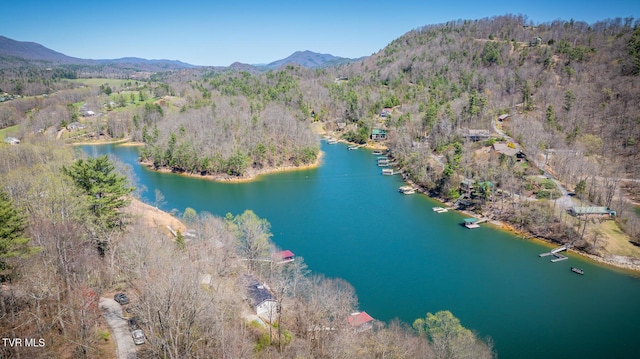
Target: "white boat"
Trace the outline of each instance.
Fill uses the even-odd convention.
[[[413,194],[415,193],[415,189],[413,187],[409,186],[402,186],[399,188],[399,192],[402,193],[406,195]]]

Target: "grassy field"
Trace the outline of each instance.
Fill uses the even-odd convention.
[[[119,79],[97,78],[93,78],[85,79],[83,78],[81,79],[68,80],[75,83],[80,83],[92,87],[99,87],[100,85],[107,84],[112,87],[123,87],[127,83],[134,84],[141,81],[136,80],[126,79]]]
[[[634,246],[629,240],[629,236],[622,232],[618,225],[612,220],[607,220],[596,225],[591,232],[592,237],[595,233],[599,233],[599,241],[604,240],[603,246],[606,252],[610,254],[640,258],[640,247]]]
[[[3,129],[0,129],[0,139],[4,140],[4,138],[10,136],[15,135],[18,131],[18,125],[14,125]]]

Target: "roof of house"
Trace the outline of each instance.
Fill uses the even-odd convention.
[[[507,119],[510,115],[508,114],[503,114],[499,116],[498,119],[501,120]]]
[[[377,128],[375,128],[372,130],[372,134],[375,135],[386,134],[387,132],[386,130]]]
[[[359,326],[365,324],[374,320],[370,315],[363,311],[362,312],[358,312],[351,314],[348,318],[348,323],[352,326]]]
[[[275,301],[275,298],[266,286],[258,281],[257,279],[249,275],[245,275],[244,279],[246,284],[247,294],[250,301],[253,306],[257,306],[261,304],[266,301]]]
[[[615,211],[612,210],[607,207],[599,207],[595,206],[597,207],[572,207],[571,210],[573,213],[580,214],[610,214],[614,213],[615,215]]]
[[[464,222],[467,223],[474,223],[478,221],[478,219],[476,218],[472,218],[472,217],[470,218],[464,218]]]
[[[494,143],[492,146],[494,151],[495,151],[508,156],[513,156],[517,155],[520,151],[516,148],[509,147],[507,144],[503,143]]]

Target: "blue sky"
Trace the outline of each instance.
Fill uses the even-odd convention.
[[[0,35],[16,40],[36,42],[56,51],[75,57],[97,59],[110,59],[131,56],[152,59],[165,59],[178,60],[197,65],[227,66],[236,61],[253,64],[270,62],[284,58],[298,50],[308,50],[352,58],[370,55],[385,47],[391,41],[414,28],[459,19],[474,19],[507,14],[522,14],[535,23],[574,19],[591,23],[609,18],[628,17],[640,18],[640,0],[580,1],[551,0],[507,1],[500,0],[486,1],[430,1],[324,0],[312,2],[296,1],[260,1],[234,0],[222,2],[211,0],[154,1],[140,0],[113,0],[107,1],[81,0],[48,1],[14,0],[4,2],[0,11]]]

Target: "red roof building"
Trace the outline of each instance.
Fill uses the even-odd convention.
[[[294,256],[295,256],[293,252],[289,250],[285,250],[283,251],[277,252],[273,254],[272,258],[274,262],[279,263],[286,263],[294,261]]]
[[[348,323],[358,331],[368,330],[372,328],[374,319],[370,315],[363,311],[364,312],[358,312],[351,314],[348,318]]]

